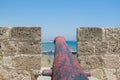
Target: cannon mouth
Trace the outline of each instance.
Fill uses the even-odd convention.
[[[58,41],[66,41],[64,37],[62,36],[57,36],[56,38],[55,36],[54,43],[54,44]]]

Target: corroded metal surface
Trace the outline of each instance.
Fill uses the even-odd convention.
[[[59,37],[56,37],[54,43],[55,41],[55,47],[54,62],[53,67],[52,80],[88,80],[87,76],[86,76],[81,67],[78,61],[74,56],[68,47],[65,41],[65,38],[61,36],[57,36]]]

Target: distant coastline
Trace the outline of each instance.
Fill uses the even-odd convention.
[[[48,41],[50,42],[43,42],[41,43],[42,53],[45,54],[49,54],[47,55],[54,54],[54,42],[52,41]],[[72,51],[74,55],[76,53],[76,49],[77,41],[71,41],[70,40],[66,41],[66,42],[71,51],[71,53]]]

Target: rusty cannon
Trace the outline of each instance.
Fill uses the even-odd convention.
[[[50,76],[53,78],[50,80],[88,80],[88,78],[86,77],[90,76],[90,73],[87,71],[83,71],[78,61],[75,57],[70,50],[67,45],[64,37],[60,36],[59,36],[55,38],[54,42],[55,46],[54,61],[53,66],[51,70],[43,70],[42,75],[46,76]]]

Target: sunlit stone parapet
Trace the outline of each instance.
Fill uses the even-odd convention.
[[[101,28],[93,27],[95,28],[91,27],[92,28],[86,27],[79,27],[81,28],[77,28],[77,47],[78,59],[80,63],[80,65],[84,68],[82,69],[87,69],[91,71],[92,74],[91,75],[98,78],[100,80],[119,80],[120,78],[120,29],[119,27],[109,28]]]
[[[36,70],[40,70],[41,66],[41,46],[41,28],[39,27],[0,27],[0,80],[36,80],[35,78],[35,74],[32,73],[32,71]]]

